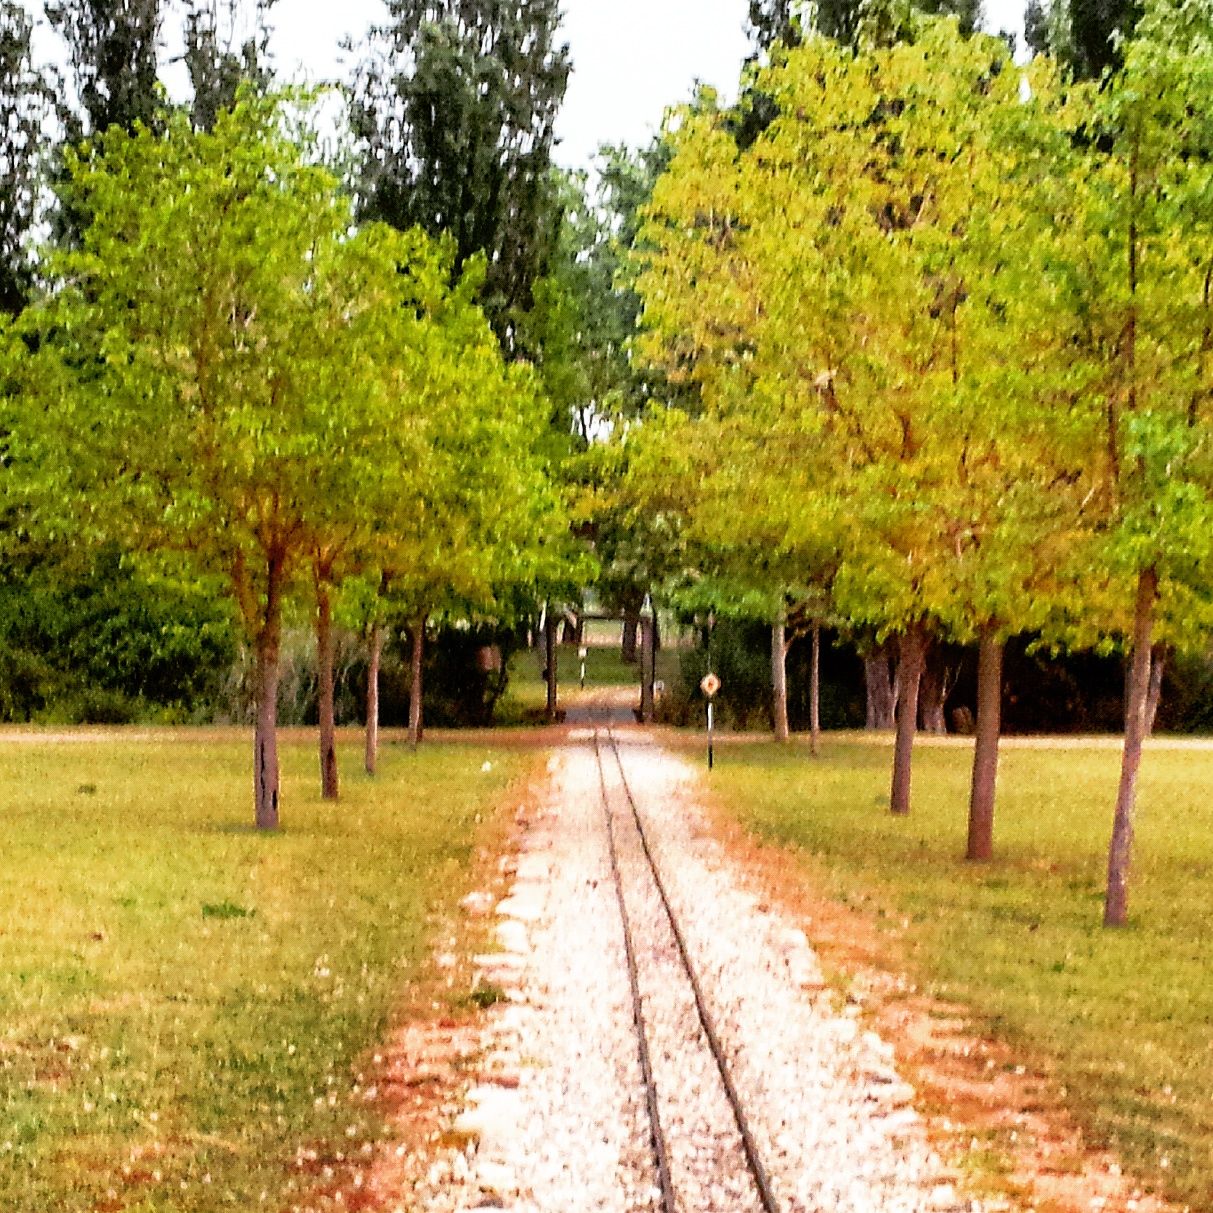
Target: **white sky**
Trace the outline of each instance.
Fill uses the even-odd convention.
[[[561,142],[556,160],[569,167],[586,167],[601,142],[643,144],[659,128],[665,108],[687,100],[697,79],[716,87],[727,101],[735,96],[739,70],[748,49],[744,28],[747,0],[563,0],[564,36],[570,45],[574,69],[558,127]],[[359,40],[370,24],[382,22],[387,12],[382,0],[279,0],[272,13],[276,29],[270,44],[280,76],[320,79],[344,76],[339,43],[347,35]],[[1023,0],[985,0],[987,28],[1021,29]],[[43,53],[62,58],[43,40]]]

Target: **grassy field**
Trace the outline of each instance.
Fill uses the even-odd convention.
[[[121,1209],[133,1213],[289,1207],[297,1148],[315,1149],[320,1160],[350,1156],[383,1130],[374,1105],[360,1097],[356,1065],[384,1031],[393,1007],[419,968],[435,921],[464,889],[476,839],[508,784],[532,760],[470,744],[425,747],[417,754],[388,745],[377,782],[362,776],[353,739],[343,750],[344,797],[337,807],[319,801],[314,743],[300,740],[284,744],[283,830],[268,838],[252,832],[248,743],[184,733],[159,740],[52,743],[0,740],[0,826],[4,839],[0,881],[0,1208],[9,1213]]]
[[[913,814],[899,821],[886,811],[891,750],[882,745],[830,738],[821,759],[767,744],[734,746],[723,752],[712,782],[727,809],[759,836],[792,848],[808,879],[838,900],[860,905],[887,930],[892,952],[936,994],[968,1004],[992,1031],[1041,1061],[1067,1091],[1067,1103],[1094,1140],[1114,1146],[1134,1172],[1197,1209],[1213,1209],[1213,751],[1148,751],[1143,763],[1131,928],[1112,934],[1101,929],[1103,873],[1119,759],[1115,749],[1012,748],[1002,758],[997,836],[1000,858],[992,866],[974,867],[962,862],[970,755],[968,747],[919,748],[915,761]]]

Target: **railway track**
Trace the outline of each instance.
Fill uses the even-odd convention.
[[[642,814],[628,782],[618,742],[610,728],[598,728],[593,736],[612,876],[619,907],[637,1043],[661,1213],[783,1213],[775,1197],[707,999],[661,873]],[[694,1108],[688,1112],[687,1087],[695,1089]]]

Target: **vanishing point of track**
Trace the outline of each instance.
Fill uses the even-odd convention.
[[[619,905],[638,1050],[662,1213],[679,1213],[670,1163],[670,1149],[660,1115],[659,1092],[654,1076],[637,959],[637,943],[627,905],[617,843],[617,824],[607,780],[603,749],[608,748],[613,756],[628,811],[622,815],[635,831],[644,859],[644,868],[657,893],[675,943],[681,967],[691,991],[703,1037],[712,1056],[737,1132],[742,1154],[758,1200],[765,1213],[780,1213],[758,1150],[740,1097],[734,1084],[717,1029],[660,873],[639,808],[628,783],[617,740],[609,728],[595,729],[593,738],[606,825],[611,871]]]

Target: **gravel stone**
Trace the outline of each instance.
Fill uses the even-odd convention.
[[[497,905],[496,940],[507,950],[474,958],[484,978],[511,988],[512,1003],[492,1008],[478,1082],[453,1124],[472,1141],[462,1169],[414,1194],[425,1213],[463,1213],[502,1206],[516,1213],[654,1213],[660,1206],[624,958],[623,929],[611,874],[600,781],[589,729],[576,731],[585,742],[552,755],[547,804],[527,813],[512,893]],[[934,1213],[983,1207],[958,1197],[912,1106],[914,1089],[898,1075],[890,1045],[857,1024],[858,1005],[837,1009],[804,931],[747,889],[708,831],[695,799],[696,769],[631,730],[621,736],[621,756],[692,956],[781,1213]],[[744,1170],[735,1127],[676,957],[676,949],[655,889],[642,873],[640,844],[624,817],[618,773],[604,745],[606,784],[614,804],[619,859],[640,974],[641,1001],[680,1213],[756,1213],[761,1207]]]

